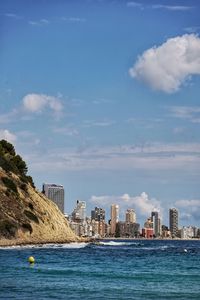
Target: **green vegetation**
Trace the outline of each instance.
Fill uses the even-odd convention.
[[[30,211],[26,210],[25,209],[24,213],[30,220],[35,222],[35,223],[39,224],[39,220],[37,216]]]
[[[10,143],[5,140],[1,140],[0,143],[0,167],[7,172],[12,172],[20,176],[21,182],[22,180],[25,184],[30,183],[35,189],[34,183],[32,177],[27,175],[28,169],[28,168],[25,162],[21,157],[20,155],[16,154],[14,146]]]
[[[0,223],[0,234],[6,238],[14,237],[16,234],[17,229],[18,229],[17,225],[12,222],[8,220],[1,220]]]
[[[12,191],[13,192],[15,193],[13,194],[18,194],[18,192],[16,184],[15,185],[14,181],[7,177],[2,177],[2,181],[7,188],[8,192]]]
[[[5,140],[1,140],[0,143],[0,154],[4,154],[8,153],[12,156],[15,156],[16,155],[15,150],[13,145]]]

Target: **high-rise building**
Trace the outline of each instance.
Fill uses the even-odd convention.
[[[125,222],[128,223],[136,223],[136,214],[134,210],[135,209],[127,209],[126,214],[126,218]]]
[[[138,223],[132,222],[126,223],[128,222],[118,222],[117,225],[118,229],[117,231],[118,237],[127,238],[127,237],[132,238],[139,237],[140,231],[140,225]]]
[[[91,211],[91,219],[97,221],[105,221],[105,210],[101,208],[97,207],[95,207],[95,209]]]
[[[63,214],[64,212],[64,187],[61,185],[54,184],[50,184],[44,183],[42,192],[46,195],[46,197],[52,200],[58,207],[61,211]]]
[[[77,200],[76,205],[76,206],[73,211],[72,214],[73,221],[81,222],[81,223],[85,221],[86,217],[86,202],[84,201]]]
[[[169,227],[171,234],[172,237],[176,237],[178,234],[178,210],[176,208],[172,208],[170,209],[169,210]]]
[[[99,207],[95,207],[95,209],[91,211],[91,218],[93,226],[93,234],[94,236],[103,237],[105,236],[105,210]]]
[[[116,231],[116,224],[118,223],[119,219],[119,205],[113,204],[111,206],[111,223],[110,221],[111,229],[111,235],[115,235]]]
[[[160,234],[160,221],[158,216],[158,212],[157,211],[153,211],[152,213],[151,211],[151,220],[153,224],[153,233],[155,237],[158,237]]]

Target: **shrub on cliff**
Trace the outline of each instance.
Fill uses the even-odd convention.
[[[18,194],[17,187],[13,180],[9,179],[11,178],[6,177],[2,177],[2,181],[7,188],[9,192],[10,191],[11,191],[15,193],[16,194]]]
[[[7,172],[12,172],[20,176],[21,180],[23,178],[22,182],[28,183],[28,182],[35,188],[33,180],[31,176],[27,176],[28,168],[25,162],[21,157],[20,155],[16,154],[14,146],[10,143],[5,140],[1,140],[0,143],[0,167],[1,167]]]

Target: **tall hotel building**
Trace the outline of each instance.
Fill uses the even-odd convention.
[[[169,227],[171,234],[172,237],[176,237],[178,234],[178,210],[174,208],[170,208],[172,209],[169,209]]]
[[[136,214],[134,210],[135,209],[127,209],[126,214],[126,223],[136,223]]]
[[[73,220],[77,222],[84,222],[86,218],[86,202],[84,201],[77,200],[76,205],[76,206],[73,211],[72,214]]]
[[[158,216],[158,212],[157,211],[153,211],[152,213],[151,211],[151,221],[153,224],[153,232],[156,238],[157,237],[160,235],[160,220]]]
[[[43,191],[42,191],[46,196],[48,198],[52,200],[58,207],[61,211],[63,214],[64,212],[64,189],[62,185],[53,184],[49,184],[45,183],[43,185]]]
[[[95,209],[91,211],[91,220],[94,220],[99,222],[104,221],[105,221],[105,210],[101,208],[97,207],[95,207]]]
[[[118,223],[119,219],[119,205],[113,204],[111,206],[111,235],[115,235],[116,231],[116,224]]]

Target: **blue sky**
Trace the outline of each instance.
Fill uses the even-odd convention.
[[[180,225],[200,225],[200,187],[199,183],[200,169],[200,40],[199,1],[102,1],[93,0],[71,1],[52,0],[46,1],[18,1],[3,0],[0,4],[0,70],[0,138],[8,139],[28,163],[29,173],[33,176],[36,186],[40,191],[43,182],[63,184],[66,192],[65,207],[66,212],[71,213],[77,199],[87,201],[88,215],[93,207],[97,205],[104,207],[109,213],[111,203],[119,203],[121,218],[123,221],[125,208],[134,208],[141,226],[154,208],[159,210],[164,223],[168,226],[168,209],[175,206],[180,212]]]

